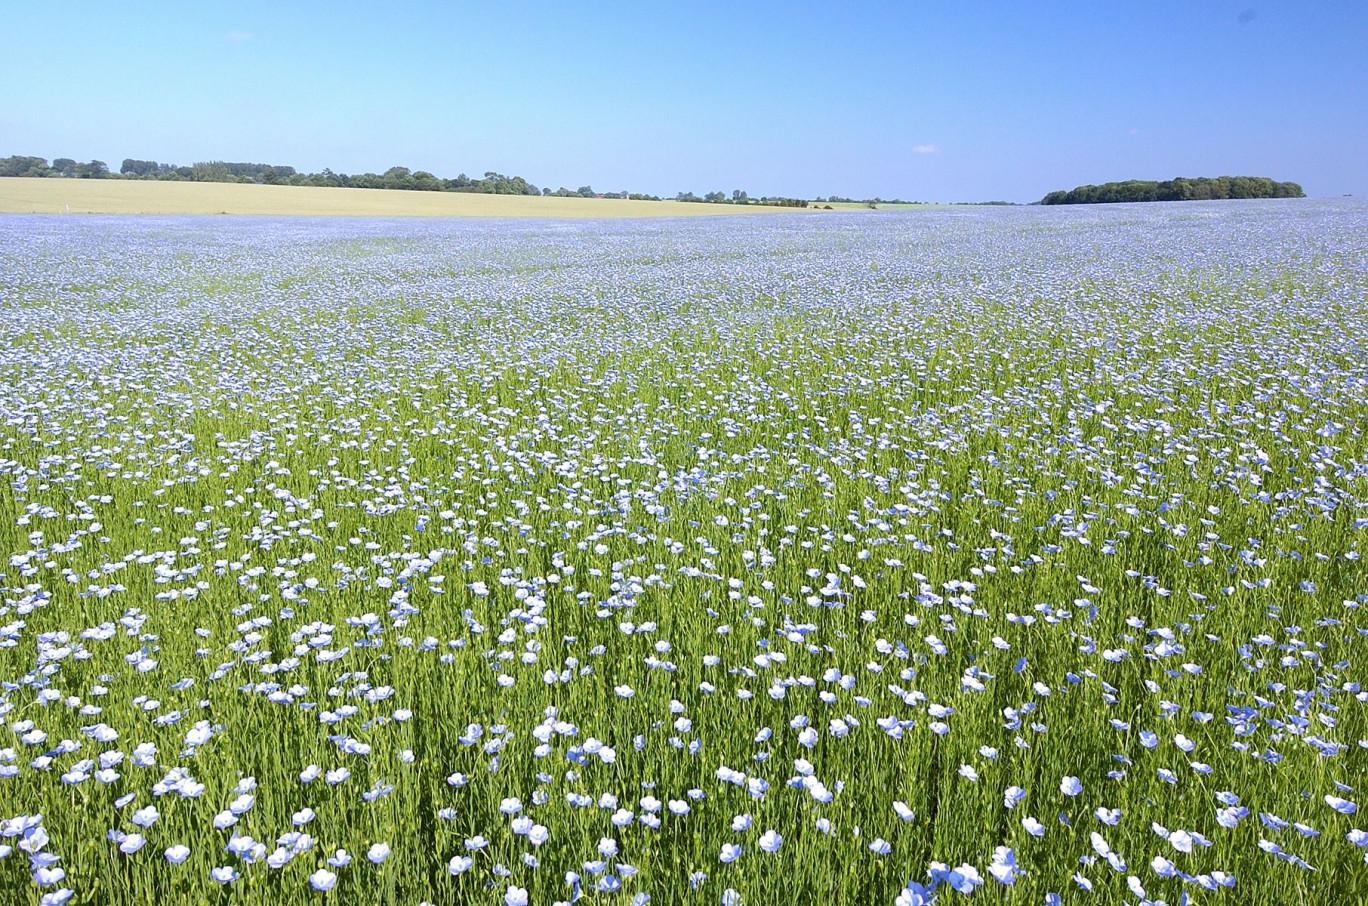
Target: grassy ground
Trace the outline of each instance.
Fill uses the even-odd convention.
[[[187,214],[239,214],[266,215],[563,218],[600,218],[701,216],[725,214],[770,213],[795,209],[755,205],[739,206],[676,202],[513,196],[385,190],[144,181],[0,178],[0,213]]]

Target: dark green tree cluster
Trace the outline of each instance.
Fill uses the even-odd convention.
[[[179,178],[188,179],[193,175],[190,167],[181,167],[149,160],[124,159],[120,168],[120,174],[127,178],[172,178],[172,174]]]
[[[6,158],[0,158],[0,177],[57,177],[80,178],[104,178],[110,175],[106,162],[96,160],[82,163],[69,158],[57,158],[50,166],[45,158],[17,155]]]
[[[833,195],[828,197],[818,197],[815,202],[820,203],[830,202],[835,203],[847,203],[864,204],[870,206],[881,204],[918,204],[922,202],[906,201],[898,198],[890,199],[884,199],[879,197],[860,199]]]
[[[744,205],[757,204],[772,206],[807,208],[810,203],[806,200],[793,198],[764,196],[753,200],[745,190],[735,189],[730,196],[720,190],[707,193],[701,197],[690,191],[678,192],[674,200],[679,201],[718,204]]]
[[[1177,178],[1161,182],[1136,180],[1081,186],[1070,191],[1060,190],[1049,193],[1040,202],[1045,205],[1232,199],[1265,198],[1300,198],[1306,196],[1301,186],[1293,182],[1277,182],[1266,177],[1223,176],[1219,177]]]

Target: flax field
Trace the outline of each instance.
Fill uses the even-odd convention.
[[[1368,204],[1339,200],[804,214],[676,220],[556,221],[7,216],[0,219],[0,902],[7,904],[725,904],[1349,904],[1368,898],[1368,440]]]

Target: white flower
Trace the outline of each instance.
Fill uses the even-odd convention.
[[[728,843],[724,843],[721,848],[719,858],[722,863],[730,863],[735,861],[741,855],[742,847],[740,844]]]
[[[778,851],[782,845],[783,839],[779,833],[772,829],[763,832],[759,840],[759,846],[761,850],[767,853],[774,853]]]
[[[367,852],[367,857],[370,862],[377,865],[382,864],[390,854],[391,850],[389,844],[384,842],[377,842],[370,846]]]
[[[1333,809],[1342,814],[1349,815],[1357,813],[1357,806],[1354,802],[1332,795],[1326,795],[1323,800]]]
[[[195,748],[204,745],[210,739],[213,734],[213,729],[211,725],[208,721],[199,721],[185,734],[184,741],[185,748]]]
[[[334,872],[321,868],[313,872],[309,877],[309,883],[316,890],[325,892],[332,890],[336,883],[337,876]]]
[[[1017,865],[1015,851],[1005,846],[998,846],[994,853],[992,863],[989,867],[989,872],[996,880],[1005,885],[1011,885],[1017,878]]]
[[[1083,786],[1077,777],[1071,776],[1065,776],[1061,782],[1060,789],[1063,794],[1070,797],[1074,797],[1080,794],[1083,790]]]
[[[975,887],[983,885],[983,880],[976,869],[966,863],[949,872],[945,880],[953,889],[962,894],[971,894]]]
[[[504,899],[505,906],[527,906],[528,902],[528,893],[526,889],[515,886],[511,886],[505,894]]]
[[[60,867],[55,867],[39,866],[33,870],[32,876],[35,884],[42,886],[51,886],[59,883],[65,878],[66,874],[65,870]]]

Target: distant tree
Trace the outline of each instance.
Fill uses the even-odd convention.
[[[126,176],[144,177],[157,174],[162,167],[156,161],[148,160],[124,159],[119,172]]]
[[[595,193],[591,186],[586,185],[581,187],[577,190],[577,194],[581,197],[586,198],[591,198],[595,197]]]
[[[381,178],[382,187],[388,189],[400,189],[411,188],[411,172],[407,167],[396,166],[388,169]]]
[[[23,156],[13,156],[8,158],[0,159],[0,176],[9,177],[40,177],[49,175],[50,171],[46,159],[37,157]]]
[[[223,161],[211,161],[209,162],[197,162],[191,166],[191,179],[198,182],[231,182],[231,175]]]
[[[442,181],[427,171],[418,170],[411,173],[406,182],[405,188],[422,191],[442,191]]]
[[[96,179],[108,177],[109,172],[107,164],[99,160],[93,160],[87,163],[78,165],[77,170],[77,178]]]
[[[52,166],[52,171],[63,177],[75,177],[78,169],[78,162],[70,158],[58,158],[53,161]]]

